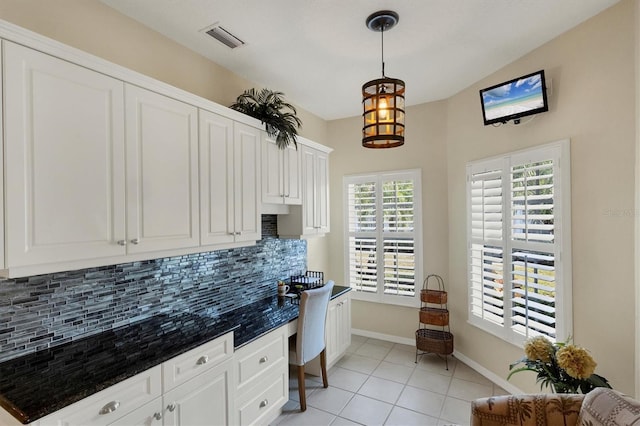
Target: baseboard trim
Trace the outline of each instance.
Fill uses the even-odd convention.
[[[497,375],[465,355],[459,352],[454,350],[453,356],[472,368],[480,374],[497,385],[511,394],[522,394],[526,392],[524,392],[509,382],[503,377]]]
[[[461,361],[495,384],[512,394],[521,394],[526,393],[509,382],[503,377],[497,375],[462,353],[458,351],[454,350],[453,356]],[[359,329],[352,328],[352,334],[391,342],[413,346],[416,344],[414,339],[407,338]]]
[[[408,345],[415,346],[415,339],[406,338],[393,335],[391,335],[359,329],[351,328],[352,334],[353,334],[365,337],[388,341],[390,342]]]

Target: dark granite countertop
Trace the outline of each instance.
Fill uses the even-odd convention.
[[[297,318],[299,305],[290,299],[274,296],[220,315],[215,315],[175,312],[157,316],[45,350],[0,363],[0,406],[24,424],[32,422],[106,388],[232,331],[234,332],[234,345],[236,349]],[[350,290],[348,287],[335,286],[332,295],[333,299]]]

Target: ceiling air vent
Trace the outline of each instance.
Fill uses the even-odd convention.
[[[205,33],[232,49],[239,47],[245,44],[244,42],[232,34],[228,30],[218,25],[216,25],[205,31]]]

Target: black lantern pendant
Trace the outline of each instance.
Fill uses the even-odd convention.
[[[369,16],[366,21],[367,27],[373,31],[380,31],[382,43],[382,78],[373,80],[366,83],[362,86],[363,104],[363,133],[362,146],[369,148],[390,148],[404,145],[404,134],[405,104],[404,100],[405,84],[403,80],[385,77],[384,68],[384,32],[397,24],[399,17],[397,13],[392,11],[379,11]]]

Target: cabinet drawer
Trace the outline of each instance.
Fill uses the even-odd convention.
[[[162,405],[162,398],[156,398],[155,400],[142,406],[114,422],[109,424],[108,426],[163,426]]]
[[[270,374],[266,376],[256,384],[257,385],[238,398],[236,402],[236,421],[242,426],[257,424],[267,424],[277,417],[280,409],[286,402],[288,398],[288,379],[286,369],[279,369],[276,374]]]
[[[163,388],[165,392],[176,387],[176,386],[217,365],[233,356],[233,331],[225,335],[169,360],[162,364]]]
[[[110,424],[148,403],[161,396],[161,368],[158,366],[110,387],[54,413],[40,420],[40,426],[54,425],[59,426],[80,426],[91,425],[100,426]]]
[[[287,365],[288,347],[287,326],[284,326],[262,337],[242,348],[236,354],[236,372],[237,388],[239,392],[248,387],[253,386],[254,382],[275,368],[282,367]]]

